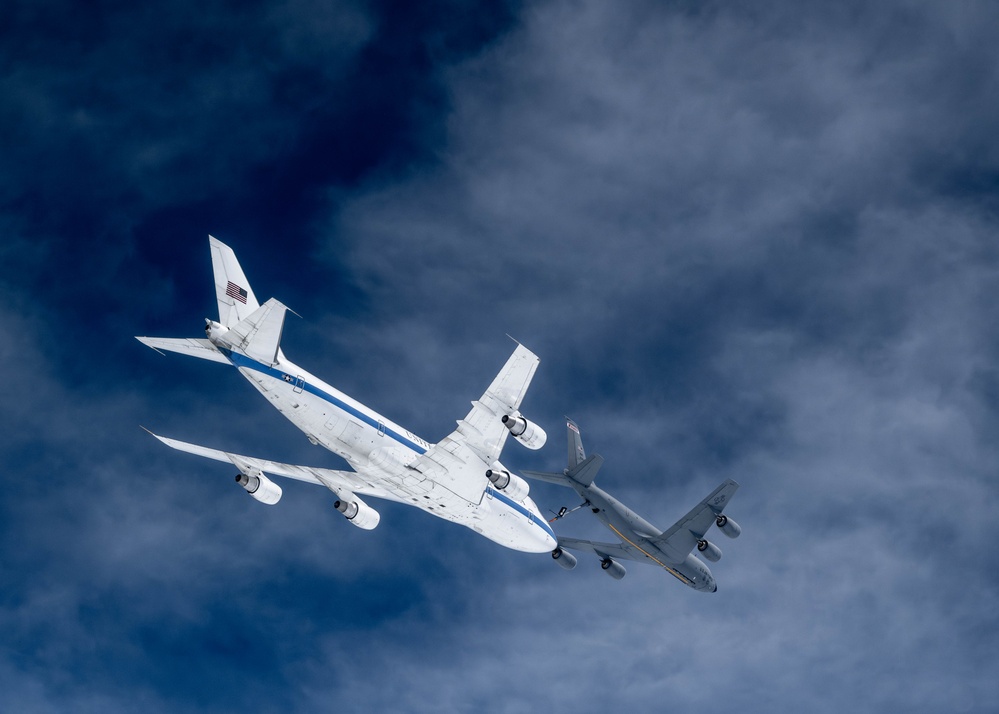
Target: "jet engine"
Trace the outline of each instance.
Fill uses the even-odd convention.
[[[350,501],[338,499],[334,504],[334,507],[345,516],[350,523],[362,529],[371,530],[375,528],[380,521],[380,516],[377,511],[361,501]]]
[[[485,474],[487,478],[498,490],[503,492],[503,494],[516,501],[521,501],[528,496],[530,488],[528,483],[522,478],[503,469],[496,468],[487,470]]]
[[[697,549],[704,558],[712,562],[718,562],[722,556],[722,552],[720,548],[707,540],[702,539],[697,542]]]
[[[257,501],[270,505],[277,504],[282,495],[282,488],[267,478],[263,473],[258,470],[254,470],[251,474],[240,473],[235,476],[235,480]]]
[[[577,564],[577,559],[575,556],[559,547],[552,551],[552,557],[559,566],[566,570],[571,570],[575,568]]]
[[[622,579],[626,574],[626,570],[624,566],[610,558],[604,558],[601,562],[601,568],[609,575],[616,580]]]
[[[741,533],[741,527],[732,519],[724,515],[719,515],[716,519],[716,524],[723,534],[730,538],[737,538]]]
[[[547,439],[547,434],[541,427],[529,421],[518,413],[502,416],[502,422],[514,437],[526,447],[532,450],[537,450],[543,447]]]

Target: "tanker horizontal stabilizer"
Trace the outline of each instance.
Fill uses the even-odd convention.
[[[569,470],[568,477],[575,481],[583,486],[591,486],[604,461],[603,457],[598,454],[594,454]]]
[[[573,488],[575,486],[588,487],[592,484],[604,461],[603,457],[598,454],[594,454],[562,473],[532,471],[530,470],[522,470],[523,475],[533,479]]]

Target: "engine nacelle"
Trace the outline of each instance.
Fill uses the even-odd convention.
[[[742,530],[740,526],[732,519],[724,515],[719,515],[716,519],[716,524],[723,534],[730,538],[736,538],[741,534]]]
[[[551,553],[552,557],[559,566],[566,570],[571,570],[575,568],[577,564],[577,559],[575,556],[559,547]]]
[[[261,471],[257,470],[250,474],[238,473],[234,479],[256,500],[268,505],[273,505],[279,502],[282,495],[282,489],[278,485],[271,481]]]
[[[604,558],[601,562],[601,568],[610,576],[616,580],[620,580],[626,575],[626,571],[625,567],[616,561],[609,558]]]
[[[377,511],[361,501],[348,501],[339,499],[334,503],[334,507],[345,516],[350,523],[362,529],[371,530],[375,528],[380,522],[380,516]]]
[[[522,478],[503,469],[494,468],[487,470],[485,474],[487,478],[494,486],[498,490],[508,497],[516,501],[521,501],[528,496],[530,489],[529,484]]]
[[[526,447],[532,450],[537,450],[543,447],[547,439],[547,434],[541,427],[529,421],[518,413],[502,416],[502,422],[516,439]]]
[[[706,540],[702,539],[697,542],[697,549],[704,558],[712,562],[718,562],[722,556],[722,552],[720,548],[714,544]]]

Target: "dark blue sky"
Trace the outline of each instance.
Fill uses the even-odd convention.
[[[992,712],[998,695],[999,553],[991,544],[998,513],[999,349],[995,304],[999,301],[999,54],[994,40],[999,8],[988,3],[644,2],[439,3],[213,2],[14,3],[0,26],[0,351],[6,377],[0,401],[0,710],[29,712],[636,711],[707,707],[743,712]],[[743,484],[731,510],[745,531],[714,568],[720,592],[701,596],[653,569],[635,566],[617,583],[584,557],[572,573],[399,505],[381,504],[382,524],[371,533],[349,527],[324,490],[291,482],[277,507],[256,504],[232,484],[232,469],[165,449],[138,428],[272,459],[339,467],[270,408],[232,369],[149,351],[133,335],[197,336],[215,310],[207,234],[234,247],[259,298],[277,297],[304,317],[287,322],[283,345],[290,358],[431,442],[446,435],[506,359],[515,336],[543,360],[523,411],[550,431],[550,446],[535,454],[509,444],[503,459],[514,468],[562,468],[562,414],[579,421],[587,447],[607,458],[599,482],[664,529],[727,476]],[[607,538],[582,512],[558,524],[565,534]],[[539,484],[531,490],[542,509],[575,504],[558,488]]]

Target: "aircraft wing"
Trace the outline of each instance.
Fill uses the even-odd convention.
[[[655,546],[684,558],[696,545],[698,540],[702,539],[726,506],[740,485],[731,479],[727,479],[680,520],[659,536],[650,540]]]
[[[569,549],[593,553],[599,557],[620,560],[630,560],[638,562],[644,562],[650,559],[638,550],[630,548],[622,542],[617,544],[596,542],[586,540],[570,538],[559,536],[558,541],[558,546]]]
[[[539,358],[523,345],[519,345],[480,399],[472,403],[472,409],[464,419],[458,422],[458,429],[448,437],[463,442],[488,465],[499,458],[509,432],[500,419],[504,416],[518,411],[539,363]]]
[[[153,436],[171,448],[218,461],[235,465],[239,469],[255,468],[266,473],[325,486],[338,494],[354,493],[392,500],[398,500],[393,496],[362,479],[359,474],[349,471],[341,471],[322,468],[293,465],[240,455],[168,438],[149,432]]]
[[[482,463],[489,467],[498,459],[510,432],[502,422],[502,417],[518,410],[539,363],[538,357],[524,346],[519,344],[504,366],[479,400],[472,402],[472,409],[464,419],[459,421],[457,429],[420,456],[416,468],[425,474],[432,473],[435,479],[454,492],[472,502],[479,502],[486,485]],[[470,464],[482,471],[482,478],[470,479],[461,475]]]

